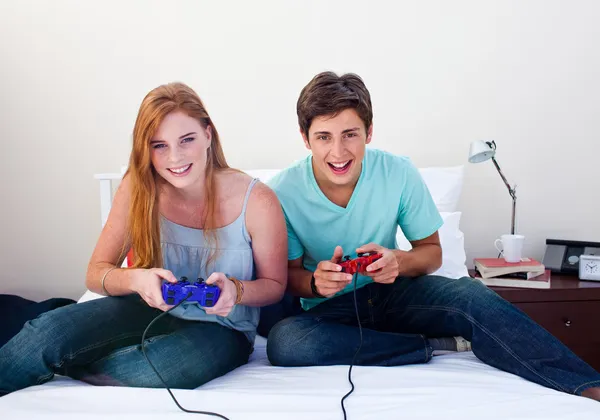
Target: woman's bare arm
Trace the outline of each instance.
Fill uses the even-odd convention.
[[[287,232],[283,212],[279,201],[275,193],[265,184],[258,182],[253,188],[249,199],[246,218],[248,231],[252,239],[252,243],[257,279],[253,281],[244,281],[244,292],[241,304],[249,306],[264,306],[281,301],[287,285]]]
[[[131,277],[132,271],[119,268],[124,258],[123,251],[129,249],[129,244],[125,244],[126,238],[126,229],[130,197],[130,182],[127,175],[120,184],[115,194],[109,215],[89,262],[86,275],[86,287],[96,293],[105,294],[101,288],[101,280],[108,270],[114,268],[106,277],[104,284],[107,291],[112,295],[122,295],[131,293]]]

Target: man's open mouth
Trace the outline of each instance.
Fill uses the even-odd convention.
[[[352,164],[353,160],[347,160],[349,161],[341,162],[327,162],[331,170],[336,174],[345,174],[348,170]]]

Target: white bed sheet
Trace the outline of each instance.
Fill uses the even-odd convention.
[[[600,403],[586,398],[569,395],[540,386],[481,363],[472,352],[433,357],[429,364],[395,367],[354,367],[352,376],[356,388],[345,404],[349,420],[368,419],[431,419],[448,420],[483,419],[488,420],[527,419],[600,419]],[[232,420],[343,419],[340,403],[341,397],[351,388],[347,378],[348,366],[296,368],[271,367],[266,357],[265,340],[259,337],[255,349],[248,364],[195,390],[173,390],[181,405],[187,409],[217,411]],[[1,420],[18,419],[67,419],[79,420],[117,418],[155,420],[192,418],[217,419],[211,416],[184,413],[178,409],[166,390],[116,387],[96,387],[64,377],[58,377],[44,385],[32,387],[0,398],[0,416]]]

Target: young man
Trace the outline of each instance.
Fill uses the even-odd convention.
[[[388,366],[428,362],[437,351],[471,349],[484,362],[547,387],[600,400],[600,375],[526,315],[481,283],[469,278],[452,279],[430,275],[441,266],[441,249],[437,231],[443,223],[424,181],[409,159],[365,147],[372,141],[373,127],[370,94],[360,78],[352,73],[341,76],[327,72],[317,75],[302,91],[296,106],[301,134],[311,155],[280,173],[269,182],[281,202],[287,222],[289,273],[287,293],[300,298],[301,306],[295,314],[276,323],[268,335],[267,355],[273,365],[298,366],[351,364]],[[352,276],[339,270],[342,256],[375,251],[383,256],[356,277],[356,303],[363,334],[358,329]],[[396,249],[395,236],[398,225],[414,248],[407,252]],[[262,334],[270,328],[268,317],[276,308],[267,308],[263,317]]]

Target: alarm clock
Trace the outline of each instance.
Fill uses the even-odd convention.
[[[582,280],[589,280],[600,281],[600,255],[591,255],[581,254],[579,261],[579,278]]]

